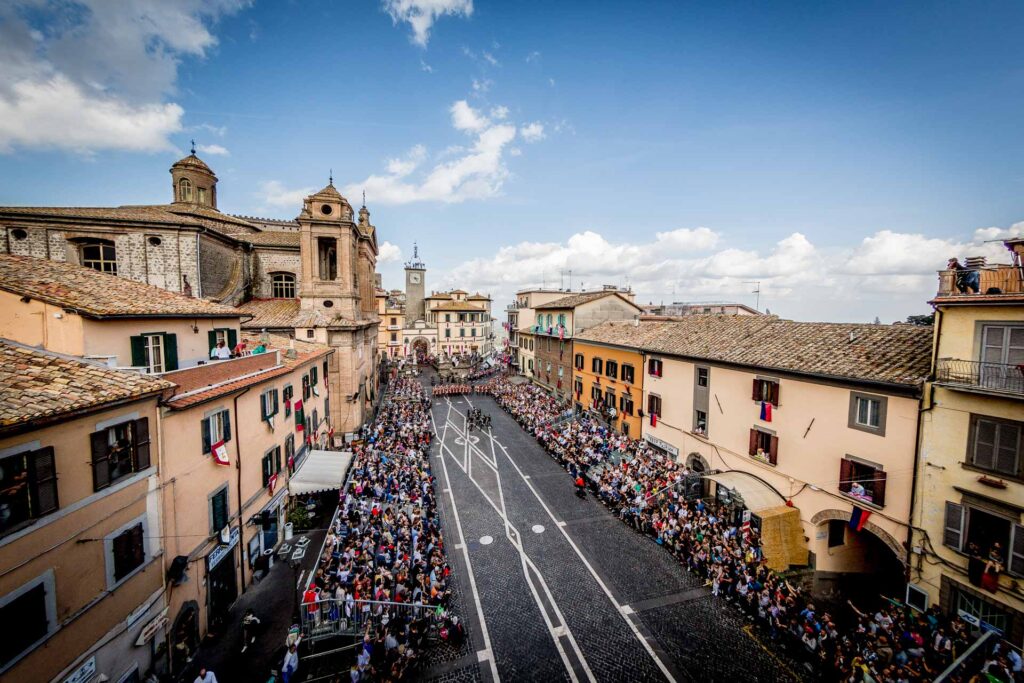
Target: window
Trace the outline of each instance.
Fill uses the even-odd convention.
[[[472,337],[476,337],[477,330],[476,328],[472,328],[471,331],[471,335]]]
[[[285,386],[282,392],[282,396],[284,403],[284,418],[290,417],[292,408],[291,403],[294,394],[292,385],[285,385]]]
[[[464,337],[465,335],[465,328],[460,328],[459,331],[459,335],[460,337]]]
[[[848,426],[855,429],[884,436],[885,432],[887,401],[886,397],[855,392],[851,392]]]
[[[282,454],[280,445],[275,447],[267,451],[263,457],[262,462],[262,485],[265,489],[269,484],[272,477],[281,471],[282,463]]]
[[[226,484],[210,496],[210,511],[211,533],[215,534],[227,527],[230,520],[228,500],[228,486]]]
[[[201,188],[197,188],[198,194],[198,203],[203,204],[203,205],[207,204],[207,192],[206,188],[199,187]]]
[[[593,373],[598,375],[603,374],[603,363],[602,358],[594,357],[591,364]]]
[[[445,322],[450,322],[450,314],[446,313],[445,316]]]
[[[281,273],[271,273],[271,296],[274,298],[284,298],[291,299],[296,297],[296,278],[294,274],[281,272]]]
[[[705,387],[705,388],[709,386],[709,368],[702,367],[698,367],[696,372],[697,372],[696,382],[698,387]]]
[[[574,392],[577,396],[577,400],[581,396],[583,387],[582,378],[576,377],[574,380]]]
[[[1014,370],[1018,366],[1024,364],[1024,325],[984,325],[983,330],[983,340],[980,360],[984,364],[1010,365]]]
[[[705,411],[695,410],[693,433],[700,435],[707,435],[708,429],[708,416]]]
[[[230,414],[229,410],[225,409],[214,413],[203,419],[201,425],[203,454],[211,454],[213,447],[222,441],[227,442],[231,440],[231,431]]]
[[[582,370],[584,367],[584,355],[579,353],[574,355],[574,365],[576,369]]]
[[[317,386],[319,381],[318,370],[317,366],[312,366],[309,373],[310,381],[310,385],[313,387]]]
[[[301,385],[302,383],[302,393],[303,401],[308,401],[311,396],[311,389],[310,378],[308,374],[302,376]]]
[[[111,539],[111,555],[113,570],[113,580],[115,584],[121,581],[133,572],[145,562],[145,534],[142,522],[137,522]]]
[[[766,430],[751,428],[749,436],[749,443],[748,454],[755,459],[773,465],[777,465],[778,445],[778,437]]]
[[[660,396],[654,395],[653,394],[648,396],[648,414],[652,416],[660,416],[662,411],[662,400]]]
[[[619,403],[620,410],[623,414],[632,416],[634,413],[634,404],[631,396],[627,395],[622,395],[620,398],[620,405]]]
[[[177,339],[175,334],[159,332],[130,337],[130,343],[132,359],[131,363],[133,367],[143,367],[150,373],[157,373],[178,370]]]
[[[186,202],[191,202],[193,199],[193,187],[191,181],[183,178],[179,182],[179,201]]]
[[[108,240],[88,240],[80,243],[80,261],[82,265],[104,273],[117,275],[116,250],[114,243]]]
[[[445,338],[451,338],[451,330],[449,329],[445,329]]]
[[[779,404],[779,395],[780,391],[779,382],[774,380],[754,378],[753,383],[752,400],[760,402],[765,402],[770,403],[777,408]]]
[[[1024,576],[1024,526],[1016,523],[1020,516],[1018,508],[997,508],[980,501],[973,505],[966,497],[962,504],[947,501],[945,505],[945,516],[943,544],[964,553],[974,544],[982,557],[987,557],[994,544],[999,543],[1008,573],[1017,576]]]
[[[57,481],[53,447],[47,447],[42,449],[24,452],[9,456],[0,460],[0,512],[0,536],[19,527],[30,520],[41,517],[58,509]]]
[[[964,612],[973,616],[980,622],[987,624],[1001,633],[1008,633],[1013,623],[1013,616],[997,604],[983,598],[978,595],[969,593],[964,588],[954,587],[952,592],[954,596],[950,610],[958,614]]]
[[[618,366],[617,362],[612,360],[608,360],[605,364],[605,372],[606,376],[615,379],[618,374]]]
[[[262,393],[260,397],[261,407],[261,420],[269,422],[272,429],[273,423],[272,418],[279,412],[278,389],[271,389]]]
[[[211,351],[216,348],[218,343],[223,341],[229,350],[233,350],[237,344],[237,330],[229,328],[218,328],[208,332],[208,344]]]
[[[828,527],[828,547],[832,548],[845,545],[845,535],[848,524],[845,520],[829,520]]]
[[[1012,477],[1022,478],[1021,468],[1023,444],[1022,439],[1024,423],[1010,421],[984,416],[972,415],[968,443],[967,461],[971,466]]]
[[[9,628],[0,648],[0,669],[8,666],[16,661],[27,651],[34,647],[58,628],[53,570],[47,572],[0,598],[0,620],[4,623],[17,626]]]
[[[295,441],[294,434],[289,434],[285,441],[284,458],[290,474],[294,472],[294,468],[295,464],[294,460],[295,454]]]
[[[132,474],[150,468],[150,444],[148,418],[127,421],[105,428],[91,434],[91,456],[95,492],[103,489]]]
[[[885,502],[886,474],[880,466],[847,456],[840,463],[841,467],[838,487],[840,491],[857,500],[879,506],[884,506]]]
[[[318,272],[320,280],[331,281],[337,279],[337,241],[335,238],[317,237],[318,253]]]
[[[648,371],[649,375],[657,377],[663,377],[663,360],[652,358],[648,360]]]
[[[621,377],[622,381],[629,383],[633,383],[635,379],[635,371],[633,365],[623,364],[621,367]]]
[[[395,332],[391,332],[390,335],[390,341],[392,342],[396,342],[397,340],[397,333]]]
[[[595,404],[600,402],[602,398],[602,392],[600,386],[596,384],[592,386],[591,397],[595,403]]]

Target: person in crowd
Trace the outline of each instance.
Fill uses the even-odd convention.
[[[194,682],[195,683],[218,683],[215,673],[211,670],[208,670],[205,666],[200,668],[199,672]]]
[[[218,341],[215,347],[210,352],[210,358],[216,360],[231,359],[231,352],[224,341]]]

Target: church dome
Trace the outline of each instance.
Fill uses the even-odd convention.
[[[187,168],[204,171],[209,174],[213,175],[213,172],[207,164],[199,158],[194,153],[176,162],[172,165],[172,169],[176,168],[181,169]]]
[[[217,177],[206,163],[196,156],[194,142],[191,154],[173,164],[169,170],[172,177],[172,201],[177,204],[191,204],[216,209],[217,205],[216,187]]]
[[[347,201],[333,185],[333,183],[328,183],[330,184],[311,196],[318,199],[332,200],[346,202],[347,204]]]

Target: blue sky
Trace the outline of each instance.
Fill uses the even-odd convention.
[[[384,248],[379,268],[389,288],[401,285],[401,263],[418,239],[431,286],[489,290],[502,306],[519,286],[560,283],[560,271],[573,270],[573,285],[631,284],[642,301],[735,299],[753,304],[750,281],[761,281],[762,307],[795,319],[888,321],[926,311],[938,268],[952,255],[1000,254],[987,240],[1024,232],[1024,142],[1019,123],[1024,97],[1024,64],[1018,47],[1024,8],[1020,3],[868,3],[499,2],[484,0],[367,0],[340,2],[141,1],[50,4],[33,0],[4,5],[0,17],[0,204],[111,205],[169,201],[168,167],[196,138],[202,157],[217,171],[222,211],[293,218],[304,194],[325,185],[329,171],[354,204],[363,188]]]

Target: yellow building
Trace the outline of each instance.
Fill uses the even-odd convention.
[[[450,292],[435,293],[426,298],[426,324],[436,326],[436,353],[450,355],[474,353],[488,355],[494,348],[493,324],[490,311],[491,301],[490,297],[480,294],[470,295],[463,290],[454,290]]]
[[[6,681],[60,681],[91,672],[108,680],[141,680],[152,665],[157,648],[165,645],[161,620],[165,610],[157,469],[157,398],[173,385],[159,378],[118,370],[0,338],[0,524],[0,617],[7,633],[0,661],[0,678]]]
[[[577,412],[587,411],[597,415],[614,429],[624,434],[640,438],[642,423],[638,409],[642,407],[643,392],[644,362],[641,352],[634,347],[589,340],[587,332],[583,332],[573,340],[574,363],[573,398]]]
[[[405,325],[405,309],[400,299],[401,292],[378,289],[376,293],[377,310],[380,321],[378,333],[378,352],[381,357],[388,357],[395,358],[404,356],[403,344],[404,346],[403,332]]]
[[[920,422],[920,449],[913,521],[916,530],[912,542],[911,581],[947,611],[960,614],[979,627],[997,628],[1018,647],[1024,639],[1024,280],[1021,269],[1024,239],[1005,242],[1011,253],[1012,264],[980,268],[980,294],[958,292],[955,271],[941,271],[939,293],[931,303],[935,309],[935,350],[933,358],[933,382],[926,394]],[[971,555],[988,558],[993,551],[1002,569],[986,587],[979,572],[972,570]]]

